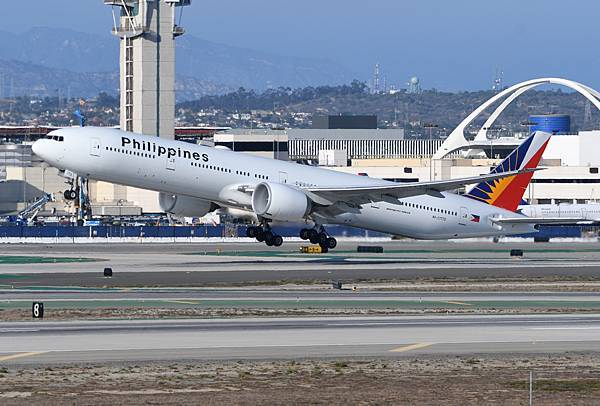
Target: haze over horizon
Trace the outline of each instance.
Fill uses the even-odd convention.
[[[559,76],[582,82],[596,88],[600,88],[600,79],[595,73],[600,56],[592,50],[600,35],[596,30],[590,30],[600,12],[600,3],[589,0],[567,3],[556,0],[507,0],[494,4],[474,0],[401,2],[390,0],[375,0],[366,7],[364,2],[356,0],[318,2],[313,0],[283,5],[279,0],[259,0],[252,3],[232,0],[196,0],[183,10],[182,24],[190,35],[219,43],[284,55],[326,59],[344,66],[360,80],[367,81],[371,79],[374,64],[378,62],[388,83],[402,88],[412,75],[420,76],[423,87],[449,91],[490,89],[496,68],[503,70],[505,85],[540,76]],[[0,28],[5,31],[19,33],[37,26],[72,29],[78,31],[109,36],[112,23],[111,9],[100,0],[77,2],[62,0],[34,0],[27,5],[27,18],[6,19]],[[26,11],[22,2],[10,2],[4,5],[4,16],[22,14]]]

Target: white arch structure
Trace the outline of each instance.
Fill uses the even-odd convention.
[[[600,110],[600,93],[593,89],[580,83],[571,80],[560,78],[538,78],[519,83],[508,88],[490,98],[476,109],[468,116],[455,128],[433,156],[433,159],[441,159],[450,154],[459,150],[472,148],[479,149],[489,144],[487,137],[487,131],[490,127],[504,110],[509,105],[518,97],[525,92],[531,89],[544,84],[552,84],[563,85],[576,91],[585,97]],[[469,142],[465,137],[464,130],[470,124],[491,105],[506,96],[508,96],[494,111],[479,130],[474,140]]]

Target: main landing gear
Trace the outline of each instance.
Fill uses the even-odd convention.
[[[248,238],[254,238],[260,242],[264,242],[268,246],[273,246],[280,247],[283,243],[283,239],[281,236],[274,233],[269,226],[251,226],[247,228],[246,234]]]
[[[326,233],[325,229],[321,225],[321,227],[309,229],[304,228],[300,230],[300,238],[304,240],[309,240],[313,244],[319,244],[321,248],[321,252],[327,253],[329,249],[334,249],[337,245],[337,240]]]

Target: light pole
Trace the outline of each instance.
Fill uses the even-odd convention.
[[[439,125],[432,123],[426,123],[423,127],[429,129],[429,145],[431,149],[432,143],[432,133],[434,128],[438,128],[440,126]],[[430,176],[429,180],[432,181],[433,179],[433,151],[430,155],[430,164],[429,162],[430,168]]]

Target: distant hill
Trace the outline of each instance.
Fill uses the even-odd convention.
[[[330,61],[318,59],[283,56],[210,42],[196,37],[184,35],[176,40],[177,58],[177,73],[186,76],[206,79],[214,82],[236,87],[243,87],[252,89],[263,90],[267,88],[283,86],[298,87],[349,83],[355,76],[345,67]]]
[[[0,60],[0,97],[9,97],[23,95],[42,96],[57,96],[57,89],[60,89],[61,97],[86,97],[95,96],[101,91],[117,95],[119,90],[118,72],[105,72],[101,73],[93,72],[87,73],[47,67],[36,64],[14,60]]]
[[[87,34],[64,29],[46,28],[35,28],[20,34],[0,32],[0,74],[4,75],[4,84],[15,82],[14,91],[40,88],[40,93],[68,85],[84,96],[97,92],[98,88],[111,93],[118,89],[118,82],[114,82],[118,67],[118,40],[109,33]],[[329,61],[307,58],[284,56],[219,44],[186,35],[176,40],[177,58],[176,67],[178,79],[179,100],[188,100],[207,94],[218,94],[240,87],[261,90],[271,87],[286,86],[298,87],[325,84],[338,84],[350,82],[353,75],[345,68]],[[13,70],[18,66],[26,74],[19,77],[19,71]]]
[[[87,98],[96,96],[101,92],[116,95],[119,91],[119,79],[117,71],[107,72],[75,72],[64,69],[51,68],[27,62],[0,59],[0,98],[13,96],[26,95],[44,97],[57,97],[59,88],[61,97],[82,97]],[[221,94],[225,92],[233,90],[233,88],[189,77],[178,77],[175,84],[178,101],[192,100],[197,99],[205,95]]]

